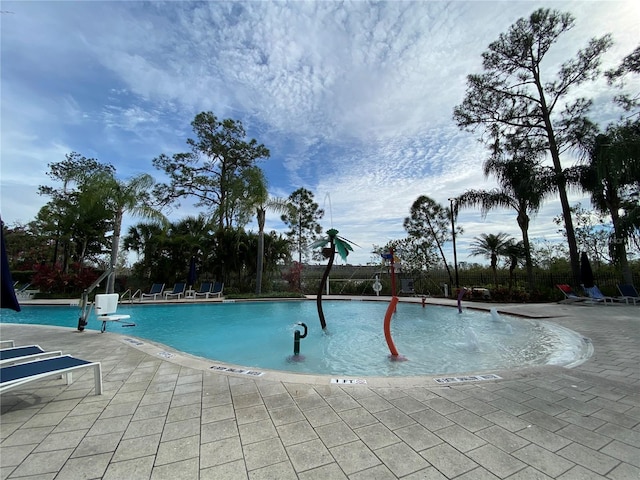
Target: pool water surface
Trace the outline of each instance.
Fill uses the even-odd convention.
[[[399,303],[391,323],[393,340],[399,353],[408,359],[403,362],[390,361],[383,330],[383,321],[388,304],[384,302],[362,301],[323,301],[327,327],[326,332],[321,329],[315,301],[270,301],[259,302],[130,305],[121,303],[117,313],[130,315],[136,327],[126,327],[115,322],[108,322],[107,331],[158,342],[187,353],[212,360],[258,369],[272,369],[301,373],[364,376],[405,376],[481,372],[545,365],[568,365],[584,357],[586,348],[584,340],[580,335],[550,322],[503,316],[495,313],[465,310],[461,314],[453,308],[428,305],[423,309],[419,304]],[[79,315],[78,306],[23,306],[21,312],[2,311],[0,321],[6,323],[42,324],[76,328]],[[308,328],[308,336],[300,340],[300,357],[293,359],[294,331],[304,331],[298,322],[304,322]],[[100,330],[101,324],[92,311],[87,329]]]

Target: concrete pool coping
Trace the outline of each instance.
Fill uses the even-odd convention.
[[[566,478],[615,479],[638,478],[640,469],[640,306],[626,305],[509,304],[497,307],[501,313],[546,319],[591,338],[595,354],[575,368],[549,367],[526,369],[497,380],[440,386],[424,378],[422,383],[406,378],[393,385],[336,385],[326,382],[327,377],[304,383],[285,373],[282,380],[211,371],[209,362],[199,367],[189,358],[163,358],[158,352],[175,353],[160,345],[137,347],[119,335],[94,331],[77,332],[64,328],[0,324],[1,339],[13,339],[19,344],[37,343],[47,350],[59,350],[103,363],[104,394],[93,396],[91,375],[78,375],[69,387],[59,380],[36,383],[2,395],[0,461],[1,479],[26,478],[218,479],[257,478],[291,479],[448,478],[465,479],[488,478]],[[492,308],[498,305],[473,303],[474,307]]]

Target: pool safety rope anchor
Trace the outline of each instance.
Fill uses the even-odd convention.
[[[300,339],[304,338],[307,336],[308,328],[307,330],[307,325],[304,323],[300,322],[296,324],[304,328],[304,332],[302,335],[299,330],[296,329],[294,332],[294,356],[299,356],[300,348]]]

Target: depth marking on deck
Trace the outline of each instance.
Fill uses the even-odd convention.
[[[485,375],[476,375],[457,377],[443,377],[434,379],[437,383],[442,384],[446,384],[466,382],[475,381],[484,381],[488,380],[503,379],[499,376],[494,374],[487,374]]]
[[[241,374],[253,376],[263,376],[264,372],[234,368],[214,365],[209,368],[214,370]]]
[[[335,379],[331,379],[330,383],[335,384],[353,385],[357,384],[361,385],[362,384],[367,384],[367,381],[363,379],[345,379],[333,378]]]
[[[129,338],[125,338],[124,341],[125,341],[132,344],[137,346],[144,345],[144,342],[143,342]]]

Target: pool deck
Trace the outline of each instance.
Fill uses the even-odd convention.
[[[361,480],[380,479],[564,479],[640,479],[640,305],[567,303],[502,305],[463,302],[463,307],[484,308],[551,321],[579,333],[593,344],[593,356],[572,368],[549,366],[502,372],[474,372],[498,374],[502,379],[438,384],[433,377],[365,378],[367,383],[333,384],[331,376],[309,376],[266,371],[261,376],[210,369],[220,363],[196,358],[157,344],[107,332],[50,327],[0,324],[0,339],[14,339],[17,345],[38,344],[46,350],[60,350],[84,359],[102,362],[103,395],[94,396],[92,372],[76,373],[70,386],[60,379],[35,382],[2,395],[0,423],[0,480],[161,479],[275,479]],[[456,305],[444,299],[427,299],[427,309],[432,304]]]

